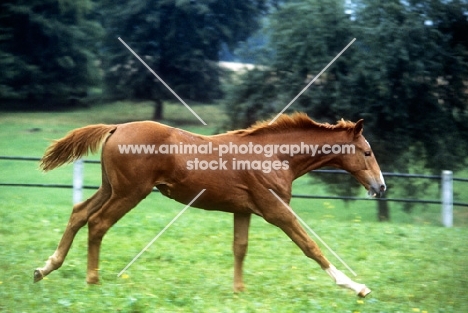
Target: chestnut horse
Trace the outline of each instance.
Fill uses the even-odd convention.
[[[114,125],[92,125],[73,130],[63,138],[54,142],[46,151],[41,161],[42,170],[48,171],[99,149],[103,140],[101,157],[102,175],[102,185],[92,197],[74,206],[67,226],[56,251],[47,261],[44,267],[34,270],[34,282],[38,281],[61,266],[79,229],[88,223],[88,249],[87,282],[93,284],[98,283],[98,264],[101,242],[108,229],[133,208],[156,187],[164,195],[186,205],[203,189],[207,189],[191,206],[198,208],[234,213],[234,291],[243,291],[242,267],[248,244],[248,232],[251,214],[255,214],[281,229],[296,243],[306,256],[316,261],[333,279],[340,286],[351,289],[359,296],[364,297],[371,291],[366,286],[355,282],[333,266],[323,255],[317,244],[311,239],[300,225],[294,215],[283,203],[290,203],[292,181],[310,171],[327,165],[348,171],[366,188],[371,196],[381,195],[386,188],[382,174],[369,144],[362,135],[363,125],[362,119],[355,123],[342,120],[335,125],[317,123],[302,113],[283,115],[272,124],[261,122],[249,128],[211,136],[203,136],[154,122],[146,121]],[[270,190],[285,202],[280,202]]]

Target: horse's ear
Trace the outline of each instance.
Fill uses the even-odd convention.
[[[362,119],[361,119],[355,123],[354,131],[354,135],[357,136],[362,133],[363,129],[363,124],[364,120]]]

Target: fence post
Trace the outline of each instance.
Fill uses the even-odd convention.
[[[83,182],[83,171],[84,163],[82,159],[80,159],[74,162],[73,171],[73,204],[75,204],[81,202],[82,198]]]
[[[442,224],[446,227],[453,227],[453,171],[443,170],[441,175],[442,179],[441,183],[442,209]]]

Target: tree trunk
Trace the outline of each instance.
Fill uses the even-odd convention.
[[[378,220],[381,222],[389,221],[390,219],[390,213],[388,201],[387,201],[381,200],[383,201],[377,201],[378,211]],[[385,195],[381,197],[383,198],[387,197]]]
[[[162,120],[163,116],[163,103],[160,99],[156,99],[155,102],[155,106],[153,116],[153,120],[156,121]]]

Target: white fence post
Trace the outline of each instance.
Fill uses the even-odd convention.
[[[442,224],[446,227],[453,227],[453,171],[443,170],[441,175],[442,179],[441,183],[442,209]]]
[[[83,179],[83,173],[84,163],[82,159],[80,159],[74,162],[73,173],[73,205],[82,201]]]

